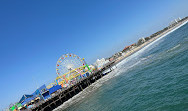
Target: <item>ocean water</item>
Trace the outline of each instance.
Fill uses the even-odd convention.
[[[54,110],[61,111],[188,111],[188,23],[180,28],[173,32],[159,39],[145,47],[139,51],[130,56],[117,65],[117,68],[111,73],[107,75],[93,84],[77,95],[56,109]]]

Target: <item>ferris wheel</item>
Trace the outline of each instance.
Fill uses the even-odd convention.
[[[72,81],[78,81],[81,77],[82,79],[82,74],[86,72],[85,67],[86,69],[87,64],[85,63],[84,59],[83,59],[78,56],[74,54],[68,53],[70,54],[65,54],[60,57],[57,62],[56,67],[56,72],[58,76],[56,80],[59,79],[61,82],[61,84],[66,84],[70,85]]]

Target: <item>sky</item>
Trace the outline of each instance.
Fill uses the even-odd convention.
[[[112,56],[115,53],[122,50],[125,46],[133,44],[140,38],[149,36],[169,25],[169,23],[176,18],[188,16],[188,0],[57,0],[53,1],[45,0],[34,0],[30,1],[22,0],[0,0],[0,90],[0,110],[10,105],[8,104],[18,102],[23,94],[30,94],[34,92],[36,88],[55,79],[56,75],[56,63],[59,57],[64,54],[71,53],[75,54],[85,59],[87,63],[92,64],[98,58],[104,58]]]

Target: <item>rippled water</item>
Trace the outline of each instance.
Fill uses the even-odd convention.
[[[184,111],[188,110],[188,23],[180,28],[161,39],[155,42],[144,48],[138,52],[127,58],[119,64],[117,69],[113,72],[93,84],[84,91],[77,95],[67,102],[58,108],[57,110],[62,111],[62,110],[69,111],[141,111],[145,110],[150,111]]]

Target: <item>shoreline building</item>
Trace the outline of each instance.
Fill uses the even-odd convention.
[[[95,63],[94,64],[99,71],[105,64],[109,63],[109,60],[105,60],[104,58],[100,59],[97,59]]]
[[[181,21],[182,19],[180,17],[174,20],[169,23],[169,27],[172,27]]]
[[[137,43],[136,45],[138,46],[142,44],[146,41],[145,38],[140,38]]]
[[[125,47],[122,52],[123,52],[122,55],[123,53],[135,48],[136,46],[135,42],[134,44],[132,44],[128,46]]]

